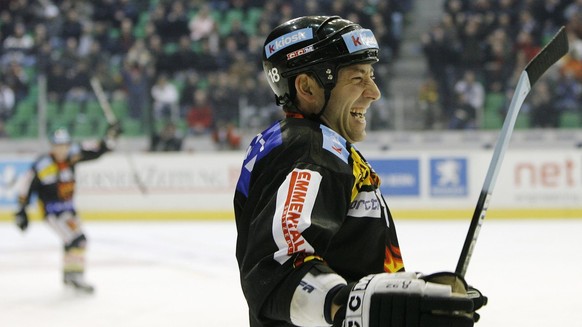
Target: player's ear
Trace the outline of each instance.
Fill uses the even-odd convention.
[[[320,95],[319,95],[321,87],[319,85],[316,80],[307,74],[299,74],[295,79],[295,84],[296,94],[298,99],[298,103],[303,107],[302,109],[307,111],[311,108],[317,108],[317,103],[318,105]]]

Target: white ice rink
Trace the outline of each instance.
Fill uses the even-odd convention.
[[[10,223],[0,223],[0,327],[99,327],[202,326],[238,327],[248,326],[246,305],[239,286],[234,250],[236,235],[234,222],[149,222],[137,223],[85,222],[85,229],[89,239],[87,279],[96,285],[96,293],[90,296],[75,294],[61,285],[61,245],[49,228],[41,222],[33,222],[24,235]],[[481,310],[482,320],[475,326],[541,326],[582,326],[582,220],[485,220],[467,275],[467,280],[488,295],[491,303]],[[414,221],[396,221],[407,270],[427,273],[454,269],[468,226],[468,221]]]

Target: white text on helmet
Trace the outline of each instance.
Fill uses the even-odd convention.
[[[264,47],[266,58],[268,58],[277,52],[287,47],[296,43],[308,40],[313,38],[313,33],[311,28],[306,28],[294,31],[281,36],[273,40]]]

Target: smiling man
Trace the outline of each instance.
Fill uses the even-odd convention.
[[[241,285],[249,307],[250,327],[331,326],[470,326],[479,318],[474,311],[482,305],[485,298],[461,278],[451,273],[440,273],[426,276],[405,272],[392,216],[379,189],[380,178],[353,144],[366,138],[366,115],[372,103],[380,98],[381,94],[374,81],[373,64],[377,62],[379,47],[372,32],[352,22],[336,16],[310,16],[293,19],[275,28],[266,39],[263,55],[263,67],[278,104],[283,107],[287,117],[276,122],[253,139],[246,153],[234,198],[234,205],[238,235],[236,253],[240,271]]]

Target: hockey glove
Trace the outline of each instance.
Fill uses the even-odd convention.
[[[356,283],[349,285],[336,294],[333,301],[337,304],[345,303],[334,318],[334,326],[371,327],[468,327],[474,326],[473,311],[473,301],[465,294],[454,293],[451,286],[429,282],[418,278],[415,273],[402,272],[390,274],[385,273],[366,276]]]
[[[29,220],[26,212],[24,208],[22,208],[16,213],[15,214],[15,222],[21,231],[25,231],[27,229],[29,222]]]
[[[110,124],[107,129],[103,141],[107,147],[107,148],[111,150],[115,148],[117,143],[117,139],[118,137],[122,132],[122,128],[120,122],[115,122],[117,123]]]
[[[109,125],[106,132],[106,138],[116,139],[123,131],[120,123],[118,122]]]
[[[453,293],[466,294],[473,302],[473,317],[476,323],[479,319],[479,314],[475,312],[482,307],[487,304],[488,298],[482,294],[479,290],[467,284],[465,280],[461,277],[454,273],[448,272],[441,272],[419,277],[427,282],[447,285],[451,286]]]

